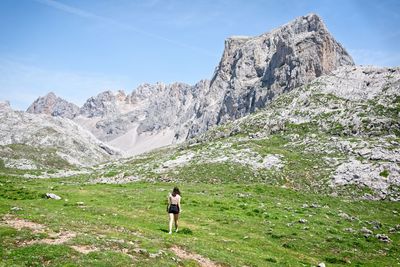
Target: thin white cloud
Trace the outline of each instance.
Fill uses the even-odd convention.
[[[5,59],[0,59],[0,100],[9,100],[14,108],[25,110],[37,97],[42,96],[51,91],[55,92],[59,96],[78,105],[82,105],[85,100],[90,97],[99,93],[99,90],[110,90],[115,91],[119,89],[125,88],[129,81],[128,77],[118,76],[109,76],[97,73],[78,73],[45,69],[20,61]]]
[[[62,11],[81,17],[86,18],[102,19],[102,17],[101,17],[89,12],[64,4],[63,3],[52,0],[34,0],[36,1]]]
[[[189,49],[214,58],[218,58],[218,55],[202,48],[178,41],[142,30],[129,24],[119,22],[119,21],[106,17],[98,15],[88,11],[68,5],[54,0],[34,0],[39,3],[43,4],[58,10],[74,15],[82,18],[89,19],[119,27],[120,28],[134,32],[147,37],[165,42],[181,47]],[[157,2],[153,3],[157,5]]]

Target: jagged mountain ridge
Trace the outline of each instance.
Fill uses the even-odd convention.
[[[188,134],[191,137],[205,131],[211,126],[242,117],[264,107],[276,96],[289,91],[333,70],[340,66],[349,65],[354,65],[353,60],[341,45],[335,41],[320,18],[315,13],[299,18],[268,33],[255,37],[237,37],[229,38],[225,43],[225,49],[219,65],[211,81],[210,87],[197,112],[202,114],[192,124]]]
[[[69,119],[58,116],[51,116],[47,114],[33,114],[12,110],[8,103],[0,103],[0,145],[0,153],[3,164],[20,168],[35,169],[48,167],[39,163],[52,161],[54,163],[60,162],[64,165],[79,166],[89,166],[110,160],[121,153],[117,150],[100,141],[91,133]],[[37,151],[38,155],[31,153]],[[51,159],[45,158],[52,157]]]
[[[101,177],[95,181],[104,183],[120,183],[141,180],[155,180],[181,182],[204,182],[215,183],[238,182],[269,184],[324,194],[343,195],[366,199],[385,199],[400,202],[400,68],[385,68],[354,66],[344,66],[274,99],[267,107],[249,115],[215,127],[181,144],[141,155],[131,159],[103,166],[104,174],[112,167],[115,173],[125,173],[126,177],[119,175],[112,177]]]
[[[27,112],[37,114],[46,114],[54,116],[58,116],[71,119],[75,117],[79,112],[79,107],[76,105],[56,96],[52,91],[43,97],[40,97],[36,100],[28,107]]]
[[[130,155],[137,154],[162,146],[184,141],[206,131],[211,127],[246,115],[266,106],[274,97],[306,83],[343,65],[354,65],[352,59],[341,45],[334,40],[319,17],[313,13],[295,20],[268,33],[255,37],[233,37],[226,40],[224,53],[211,81],[201,81],[193,86],[181,83],[166,85],[159,83],[152,85],[147,84],[139,86],[132,94],[126,95],[122,92],[114,93],[107,91],[88,99],[78,113],[75,109],[70,113],[57,111],[58,106],[29,108],[28,112],[41,113],[47,110],[53,110],[49,114],[73,117],[74,121],[91,131],[97,138],[125,151]],[[50,101],[37,100],[36,103],[46,103]]]

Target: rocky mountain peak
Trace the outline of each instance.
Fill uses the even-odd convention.
[[[8,101],[0,101],[0,111],[7,111],[12,110],[10,104],[10,102]]]
[[[183,83],[166,84],[162,83],[150,84],[146,83],[141,85],[129,95],[122,91],[114,92],[106,91],[88,99],[79,112],[79,116],[75,120],[93,133],[101,140],[111,142],[118,147],[132,149],[138,145],[148,149],[186,140],[203,132],[216,125],[240,118],[267,106],[275,97],[307,83],[320,76],[331,73],[339,67],[354,65],[352,58],[346,51],[331,35],[320,17],[314,13],[298,18],[282,26],[255,37],[243,36],[232,36],[225,41],[225,48],[211,81],[203,80],[193,86]],[[46,107],[57,101],[55,96],[49,95],[40,101],[49,103],[41,105]],[[42,113],[50,112],[46,109],[41,108]],[[154,146],[138,144],[146,144],[154,144]]]
[[[115,95],[117,101],[121,102],[125,102],[127,100],[127,96],[125,92],[122,90],[118,90]]]
[[[319,76],[330,73],[340,66],[354,65],[353,60],[347,52],[329,33],[321,18],[315,14],[310,14],[298,18],[286,24],[267,33],[254,37],[236,36],[228,38],[225,42],[225,49],[219,64],[211,81],[210,87],[204,97],[204,102],[199,106],[197,119],[193,121],[191,128],[188,133],[189,137],[205,131],[211,126],[242,117],[266,106],[276,96],[309,82]]]
[[[38,114],[42,113],[54,116],[58,116],[67,118],[71,119],[75,117],[79,112],[79,107],[74,104],[67,101],[61,98],[56,96],[53,92],[50,92],[43,97],[40,97],[36,100],[28,107],[27,112],[30,113]]]
[[[311,13],[310,14],[303,16],[299,17],[288,23],[282,26],[282,28],[288,27],[293,29],[292,30],[296,33],[307,32],[328,31],[326,26],[323,21],[317,14]]]
[[[86,117],[102,117],[108,114],[116,114],[117,112],[116,96],[112,91],[108,90],[101,93],[94,97],[89,98],[84,104],[80,110],[80,114]]]

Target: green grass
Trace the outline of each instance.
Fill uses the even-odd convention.
[[[10,214],[45,225],[54,232],[68,230],[78,233],[77,237],[61,245],[36,244],[27,246],[21,245],[24,240],[41,240],[46,235],[34,234],[28,230],[18,231],[0,223],[0,258],[4,266],[155,266],[177,266],[176,257],[168,248],[177,245],[191,252],[196,253],[228,266],[308,266],[324,262],[330,266],[394,266],[398,264],[400,233],[388,233],[399,221],[400,203],[364,201],[353,201],[301,192],[262,184],[222,183],[215,185],[209,183],[181,181],[178,185],[182,192],[181,232],[171,236],[167,234],[166,195],[175,184],[143,182],[119,185],[84,184],[77,180],[44,179],[34,180],[0,177],[1,189],[8,193],[0,195],[0,215]],[[384,233],[390,236],[392,243],[381,243],[373,236],[367,238],[358,231],[364,226],[376,233]],[[99,251],[84,255],[72,249],[68,245],[90,245],[98,247]],[[40,196],[50,191],[62,197],[60,201],[45,199]],[[180,262],[180,266],[197,266],[193,259]],[[356,219],[348,221],[339,215],[344,212]],[[121,252],[123,248],[134,257],[134,261]],[[372,221],[380,222],[380,229],[373,229]],[[155,258],[149,257],[160,250],[166,252]],[[316,208],[302,206],[313,203],[319,204]],[[135,252],[135,248],[146,249],[144,253]],[[20,211],[11,211],[10,207],[21,207]],[[347,232],[344,228],[353,228],[355,232]],[[13,195],[19,196],[22,189],[21,198],[13,199]],[[307,223],[299,223],[299,219],[306,219]]]
[[[386,169],[382,171],[379,175],[386,178],[389,176],[390,172]]]
[[[36,147],[24,144],[11,144],[4,146],[0,146],[0,157],[4,158],[19,159],[26,159],[31,161],[36,164],[39,168],[44,167],[47,169],[51,168],[58,169],[68,169],[74,167],[64,159],[63,159],[56,153],[58,149],[54,148],[44,148]],[[1,164],[0,162],[0,169],[5,169],[3,159]]]

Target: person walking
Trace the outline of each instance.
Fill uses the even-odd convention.
[[[168,196],[168,204],[167,211],[169,215],[169,234],[172,234],[172,227],[173,221],[175,224],[175,232],[178,232],[178,223],[179,215],[181,211],[181,205],[180,203],[181,199],[181,195],[180,191],[178,187],[174,187],[172,192]]]

